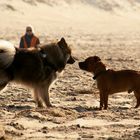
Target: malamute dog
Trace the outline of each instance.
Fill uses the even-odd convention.
[[[67,44],[64,38],[62,38],[59,42],[45,45],[40,45],[35,48],[23,49],[19,48],[15,48],[14,45],[8,42],[4,41],[0,41],[0,90],[4,88],[10,81],[12,81],[23,84],[30,87],[34,90],[34,96],[36,103],[38,107],[43,107],[43,101],[46,106],[51,106],[50,100],[49,97],[49,88],[52,82],[56,79],[57,75],[57,71],[59,73],[64,69],[66,64],[68,63],[72,65],[75,61],[71,55],[71,50]]]

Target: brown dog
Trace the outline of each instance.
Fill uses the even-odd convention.
[[[109,94],[110,94],[127,91],[130,93],[130,92],[134,91],[134,94],[137,100],[137,104],[136,104],[135,108],[139,107],[140,103],[140,72],[139,72],[132,70],[122,70],[118,71],[110,70],[106,70],[106,66],[102,63],[100,58],[97,56],[92,56],[94,57],[89,57],[83,62],[79,62],[79,65],[80,69],[85,70],[94,74],[93,80],[97,80],[97,86],[100,92],[100,108],[101,110],[104,106],[104,109],[107,109],[108,105],[108,98]]]

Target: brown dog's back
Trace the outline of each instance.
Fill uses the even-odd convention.
[[[139,87],[140,81],[140,73],[136,71],[132,70],[123,70],[117,71],[109,70],[99,78],[104,81],[104,83],[99,80],[98,81],[98,87],[100,90],[104,90],[105,89],[109,91],[109,94],[113,94],[114,93],[126,91],[130,90],[134,91],[135,90]]]

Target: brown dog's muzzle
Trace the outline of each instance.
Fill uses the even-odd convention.
[[[87,66],[85,62],[79,62],[79,65],[80,69],[85,70],[87,70]]]
[[[69,59],[67,62],[69,64],[73,64],[75,61],[73,57],[71,55]]]

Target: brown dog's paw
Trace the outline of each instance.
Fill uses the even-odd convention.
[[[41,101],[39,101],[37,105],[37,108],[43,108],[43,105]]]
[[[45,107],[51,108],[56,106],[53,106],[55,105],[50,104]]]
[[[104,107],[104,110],[107,110],[107,107]]]

